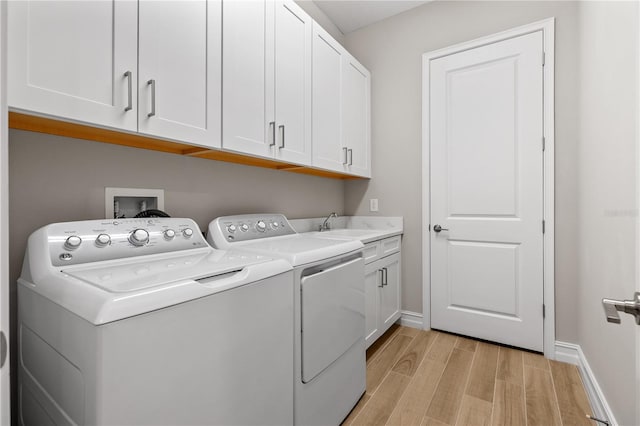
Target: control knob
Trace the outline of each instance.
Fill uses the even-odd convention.
[[[243,224],[240,225],[240,228],[242,232],[247,232],[249,230],[249,226],[248,225],[243,223]]]
[[[144,246],[149,240],[149,232],[144,229],[138,228],[131,232],[128,239],[131,244],[135,246]]]
[[[267,227],[264,221],[261,220],[256,223],[256,227],[257,231],[261,232],[265,232],[265,231]]]
[[[69,250],[73,250],[77,248],[81,245],[82,241],[82,239],[78,236],[72,235],[74,236],[69,236],[66,240],[64,244],[64,247]]]
[[[175,236],[175,231],[172,229],[168,229],[164,231],[164,238],[169,241],[173,239]]]
[[[271,225],[271,227],[275,230],[277,230],[279,226],[280,225],[276,222],[272,222]]]
[[[187,238],[191,238],[193,234],[193,230],[191,228],[187,228],[182,231],[184,237]]]
[[[235,233],[237,229],[238,228],[234,225],[232,224],[228,226],[227,229],[229,233]]]
[[[95,243],[96,246],[101,248],[107,246],[111,243],[111,239],[109,235],[104,233],[100,233],[96,238]]]

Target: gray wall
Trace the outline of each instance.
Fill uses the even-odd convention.
[[[259,168],[138,149],[15,130],[11,130],[9,135],[10,187],[10,253],[11,279],[14,283],[20,269],[27,238],[35,229],[49,223],[104,218],[104,187],[160,188],[165,190],[165,210],[174,217],[192,217],[204,231],[210,220],[220,215],[262,212],[280,212],[291,218],[316,217],[335,211],[340,215],[344,211],[344,181]]]
[[[577,341],[581,346],[620,424],[627,425],[638,424],[640,418],[634,419],[636,405],[640,403],[640,395],[636,395],[634,385],[635,360],[640,354],[636,353],[634,338],[637,328],[631,316],[623,315],[621,326],[605,323],[600,300],[604,297],[628,299],[633,295],[636,281],[638,224],[638,158],[636,132],[640,112],[637,105],[639,69],[638,64],[638,2],[585,2],[580,4],[580,56],[579,91],[580,141],[577,152],[579,176],[578,199],[578,228],[579,282],[578,303],[580,307],[576,321],[579,328]]]
[[[345,206],[347,214],[368,214],[368,198],[379,198],[380,216],[404,215],[405,231],[403,242],[403,309],[422,313],[422,279],[421,218],[421,203],[421,106],[422,98],[421,55],[426,52],[551,17],[556,17],[556,232],[556,263],[557,339],[576,342],[578,333],[574,297],[578,282],[576,249],[577,239],[577,165],[576,161],[578,90],[576,78],[578,41],[577,4],[573,2],[433,2],[344,36],[346,47],[372,72],[372,180],[346,183]]]

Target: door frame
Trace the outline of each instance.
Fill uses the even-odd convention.
[[[8,162],[8,120],[7,97],[7,2],[3,1],[0,4],[0,330],[4,333],[6,340],[6,360],[0,371],[0,424],[10,424],[11,396],[10,367],[10,308],[9,299],[10,295],[9,284],[9,230],[8,215],[9,211]]]
[[[430,206],[430,65],[430,61],[439,58],[516,37],[539,31],[543,32],[543,49],[545,53],[543,73],[543,133],[546,145],[543,155],[543,165],[544,169],[543,180],[544,195],[543,204],[543,219],[545,223],[545,232],[543,236],[543,302],[545,306],[545,317],[543,321],[543,345],[545,358],[555,359],[555,316],[554,245],[554,153],[555,149],[554,126],[554,49],[555,17],[543,20],[473,40],[422,54],[422,251],[423,329],[428,330],[431,324],[430,318],[431,312],[430,300],[431,288]]]

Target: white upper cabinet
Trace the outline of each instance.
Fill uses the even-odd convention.
[[[221,147],[221,5],[220,1],[191,0],[187,1],[139,1],[139,74],[138,85],[139,95],[138,128],[140,133],[183,141],[209,147]]]
[[[273,38],[268,36],[266,28],[272,28],[274,19],[273,3],[263,1],[239,1],[229,0],[223,2],[223,83],[222,88],[223,110],[222,116],[223,128],[222,148],[260,156],[270,156],[272,149],[269,145],[274,142],[275,130],[273,96],[273,49]]]
[[[313,153],[312,166],[342,172],[346,171],[346,148],[343,149],[342,140],[342,90],[343,68],[346,52],[342,46],[336,41],[318,24],[314,22],[313,29],[313,61],[312,100],[313,122],[312,145]]]
[[[128,1],[25,1],[9,1],[8,8],[8,88],[8,103],[11,108],[93,124],[135,131],[137,127],[136,109],[137,105],[136,87],[137,73],[137,3]]]
[[[370,140],[370,72],[348,54],[343,70],[342,115],[342,142],[346,152],[347,171],[358,176],[371,177]]]
[[[278,130],[275,157],[284,161],[307,165],[311,164],[311,91],[312,33],[313,21],[303,10],[292,1],[278,1],[274,3],[276,8],[275,17],[275,120]]]
[[[238,1],[230,0],[223,3],[223,148],[254,155],[307,165],[311,160],[311,18],[291,1]]]

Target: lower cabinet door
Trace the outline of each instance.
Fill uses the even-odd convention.
[[[400,258],[400,252],[382,259],[376,263],[381,271],[382,279],[382,286],[380,289],[380,312],[381,330],[387,330],[400,316],[400,285],[401,279]]]
[[[365,266],[365,337],[366,347],[368,347],[380,336],[379,317],[379,291],[381,288],[381,273],[378,267],[378,262],[374,262]]]

